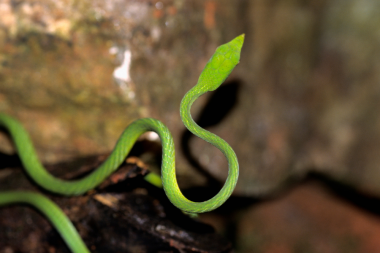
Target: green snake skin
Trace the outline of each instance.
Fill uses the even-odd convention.
[[[241,49],[244,41],[244,33],[231,41],[219,47],[206,65],[200,76],[197,84],[183,97],[180,108],[180,112],[183,123],[192,133],[215,146],[224,154],[228,161],[229,168],[227,180],[219,193],[209,200],[202,202],[192,202],[183,195],[178,186],[175,169],[175,153],[173,139],[170,132],[166,126],[156,119],[148,118],[136,120],[126,128],[120,137],[113,151],[103,164],[83,179],[67,181],[52,176],[42,165],[38,158],[29,136],[20,123],[8,115],[0,113],[0,126],[7,129],[14,142],[17,152],[28,175],[40,186],[52,192],[64,195],[80,195],[96,187],[120,166],[137,140],[139,136],[148,131],[155,131],[161,139],[163,149],[161,178],[165,192],[171,202],[180,209],[189,213],[202,213],[216,209],[226,201],[232,193],[237,182],[239,171],[237,158],[232,148],[222,139],[214,134],[207,131],[198,126],[191,117],[190,110],[192,104],[198,97],[207,92],[217,89],[229,75],[239,62]],[[69,247],[73,252],[89,252],[73,225],[56,204],[40,194],[19,191],[0,192],[0,205],[19,203],[24,203],[34,206],[47,216],[59,232]]]

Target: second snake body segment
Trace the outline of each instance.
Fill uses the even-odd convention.
[[[237,158],[232,148],[221,138],[198,126],[191,117],[190,110],[192,104],[198,97],[209,91],[213,91],[220,86],[239,62],[241,49],[244,41],[244,34],[237,37],[230,42],[219,47],[204,68],[197,83],[184,97],[181,103],[180,110],[181,118],[186,127],[194,134],[218,148],[227,158],[229,167],[228,176],[224,185],[220,192],[212,198],[203,202],[193,202],[184,197],[177,184],[175,168],[175,151],[173,139],[170,132],[166,126],[158,120],[150,118],[140,119],[135,121],[127,127],[120,137],[113,151],[103,164],[83,179],[68,181],[54,177],[43,167],[37,156],[29,136],[20,123],[8,115],[0,113],[0,125],[8,130],[24,167],[31,178],[40,186],[52,192],[64,195],[80,195],[96,187],[113,172],[118,168],[128,154],[140,135],[148,131],[155,131],[161,139],[163,149],[161,178],[166,195],[174,205],[185,212],[194,213],[199,213],[211,211],[223,204],[231,195],[237,182],[239,171]],[[73,252],[89,252],[70,221],[56,205],[45,197],[37,193],[15,192],[0,192],[0,206],[15,203],[26,203],[34,206],[43,212],[57,229]]]

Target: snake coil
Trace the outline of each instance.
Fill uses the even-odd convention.
[[[8,130],[14,142],[17,152],[28,175],[40,186],[52,192],[64,195],[80,195],[96,187],[121,165],[140,135],[148,131],[155,131],[161,139],[163,149],[162,162],[162,171],[161,176],[164,189],[167,196],[174,205],[185,212],[194,213],[208,212],[217,208],[225,202],[231,195],[237,182],[239,171],[237,158],[232,148],[221,138],[198,126],[191,117],[190,110],[192,104],[198,97],[207,92],[217,89],[229,75],[239,62],[241,49],[244,41],[244,33],[231,41],[219,47],[206,65],[199,78],[198,82],[184,97],[181,102],[180,111],[181,118],[185,126],[194,134],[218,148],[227,158],[229,168],[227,180],[219,193],[209,200],[202,202],[194,202],[187,199],[179,189],[176,178],[175,165],[175,154],[173,138],[167,127],[158,120],[150,118],[139,119],[130,124],[121,135],[114,149],[106,161],[90,174],[83,179],[67,181],[52,176],[42,165],[38,158],[32,143],[26,131],[19,122],[6,114],[0,113],[0,125]],[[86,246],[73,225],[60,208],[49,199],[38,193],[19,191],[0,192],[0,206],[16,203],[23,203],[31,205],[40,210],[53,224],[72,251],[76,253],[90,252]]]

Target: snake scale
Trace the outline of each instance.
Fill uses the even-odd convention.
[[[139,119],[130,124],[124,131],[118,140],[114,149],[105,162],[90,174],[82,179],[66,181],[52,176],[42,165],[38,158],[32,143],[26,131],[19,122],[6,114],[0,112],[0,126],[6,129],[9,133],[24,167],[29,176],[41,187],[51,192],[69,196],[82,194],[96,187],[121,165],[140,135],[148,131],[153,131],[157,133],[161,140],[163,152],[162,159],[162,169],[161,176],[164,190],[170,201],[177,207],[185,212],[192,213],[202,213],[216,209],[226,201],[232,193],[237,182],[239,171],[238,161],[234,151],[223,139],[197,125],[192,118],[190,112],[191,106],[196,99],[205,93],[217,89],[229,75],[239,62],[241,49],[244,41],[244,33],[226,44],[219,46],[204,68],[197,83],[184,97],[181,102],[180,111],[181,118],[184,124],[192,133],[215,146],[224,154],[228,161],[228,176],[224,185],[217,195],[205,202],[194,202],[187,199],[180,190],[177,183],[175,168],[175,152],[173,138],[167,127],[161,122],[152,118]],[[32,205],[43,213],[58,231],[72,252],[77,253],[90,252],[71,222],[59,207],[46,197],[38,193],[21,191],[0,192],[0,206],[18,203]]]

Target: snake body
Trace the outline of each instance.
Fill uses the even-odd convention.
[[[121,165],[139,136],[148,131],[155,131],[161,139],[163,151],[161,176],[164,190],[170,201],[178,208],[189,213],[202,213],[216,209],[226,201],[232,193],[237,182],[239,171],[237,158],[232,148],[221,138],[198,126],[191,117],[190,110],[192,104],[197,98],[207,92],[217,89],[230,74],[239,61],[241,49],[244,41],[244,33],[231,41],[217,48],[214,54],[209,60],[201,74],[197,83],[184,97],[181,102],[180,111],[181,118],[185,126],[194,134],[218,148],[227,158],[229,167],[228,176],[224,185],[217,195],[205,202],[194,202],[187,199],[180,190],[176,179],[175,164],[175,152],[173,139],[171,133],[165,125],[156,119],[148,118],[136,120],[127,127],[119,138],[113,151],[104,163],[90,174],[82,179],[66,181],[52,176],[42,165],[38,158],[32,143],[26,131],[19,122],[6,114],[0,113],[0,126],[7,129],[14,142],[15,147],[26,171],[31,178],[40,186],[51,192],[64,195],[80,195],[96,187]],[[70,221],[58,206],[41,194],[19,191],[0,192],[0,205],[19,203],[25,203],[34,206],[45,214],[59,232],[71,250],[76,253],[89,251]]]

